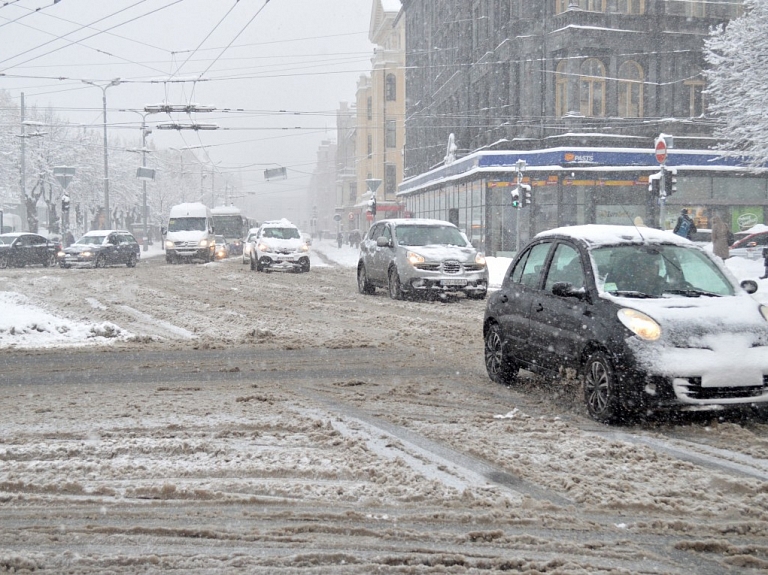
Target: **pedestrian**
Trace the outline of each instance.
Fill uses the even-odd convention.
[[[759,278],[762,279],[768,279],[768,247],[764,247],[762,251],[762,255],[764,259],[764,275]]]
[[[64,242],[64,247],[68,247],[75,243],[75,239],[71,231],[68,230],[65,235]]]
[[[672,232],[685,238],[690,239],[691,235],[697,231],[695,224],[689,215],[687,209],[683,208],[675,226]]]
[[[713,250],[714,254],[724,260],[729,258],[729,232],[728,227],[719,214],[715,214],[712,219],[712,230],[711,235],[713,246]]]
[[[343,234],[342,232],[338,232],[337,236],[337,240],[338,248],[341,248],[343,244]]]

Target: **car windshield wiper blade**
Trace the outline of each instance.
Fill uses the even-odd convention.
[[[682,295],[688,297],[698,297],[702,296],[713,297],[721,297],[721,295],[703,290],[692,288],[688,289],[668,289],[663,292],[678,295]]]
[[[623,297],[646,298],[652,298],[659,297],[653,295],[638,291],[630,290],[612,290],[607,293],[618,296]]]

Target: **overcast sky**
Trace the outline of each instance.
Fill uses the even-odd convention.
[[[17,101],[24,91],[27,107],[53,108],[58,115],[74,123],[101,127],[102,91],[81,81],[86,80],[102,86],[119,77],[122,83],[106,90],[109,128],[124,137],[140,137],[140,114],[119,112],[165,101],[175,104],[195,103],[217,108],[217,112],[196,115],[197,122],[216,123],[224,129],[216,131],[152,131],[151,140],[156,147],[197,147],[196,156],[207,162],[218,163],[219,170],[242,175],[242,192],[257,193],[248,197],[269,203],[294,201],[307,186],[315,161],[318,146],[323,139],[335,139],[335,113],[340,101],[354,102],[357,78],[369,70],[373,47],[367,39],[372,0],[63,0],[4,0],[0,5],[0,76],[0,86]],[[277,182],[264,182],[264,168],[287,166],[290,179]],[[149,125],[172,120],[166,115],[147,116]],[[178,114],[172,119],[189,122],[190,118]]]

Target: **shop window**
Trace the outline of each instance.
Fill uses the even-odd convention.
[[[591,58],[583,62],[581,66],[580,85],[580,110],[582,115],[588,117],[605,117],[605,93],[606,89],[605,68],[602,62],[597,59]]]
[[[634,118],[643,117],[643,108],[644,76],[642,68],[637,62],[629,61],[621,65],[619,72],[619,116],[627,118]]]

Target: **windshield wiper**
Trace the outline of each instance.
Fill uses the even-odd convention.
[[[692,288],[688,289],[668,289],[663,292],[668,293],[676,295],[682,295],[686,297],[698,297],[702,296],[713,297],[721,297],[721,295],[703,290]]]
[[[659,297],[653,295],[638,291],[630,290],[612,290],[607,293],[618,296],[623,297],[631,297],[644,299],[649,298],[654,298]]]

